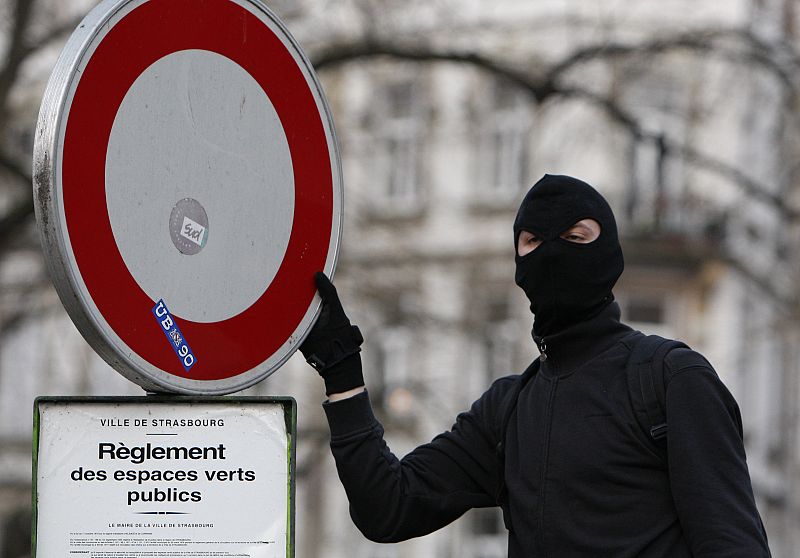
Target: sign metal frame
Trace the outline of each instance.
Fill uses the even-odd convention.
[[[320,312],[321,302],[317,294],[308,294],[311,301],[291,334],[274,339],[264,336],[279,347],[262,361],[252,358],[247,362],[258,362],[252,367],[230,372],[215,364],[208,378],[182,374],[179,359],[171,357],[174,362],[172,371],[155,365],[118,332],[95,302],[76,263],[70,238],[67,232],[60,180],[61,164],[64,159],[63,140],[72,99],[81,77],[80,67],[99,45],[94,43],[99,34],[113,30],[112,20],[134,4],[137,8],[148,4],[148,0],[103,0],[86,17],[69,39],[53,71],[42,102],[34,149],[33,166],[35,211],[47,264],[56,291],[77,329],[100,356],[123,376],[151,392],[169,392],[190,395],[222,395],[242,390],[264,379],[285,363],[309,333]],[[342,168],[332,115],[320,83],[310,62],[285,26],[261,0],[226,0],[236,5],[248,6],[270,20],[303,76],[316,105],[328,150],[333,214],[331,220],[330,239],[322,270],[331,277],[337,264],[342,229],[343,191]],[[203,349],[191,329],[203,327],[176,317],[200,363]],[[218,339],[229,340],[232,336],[229,327]],[[314,292],[312,277],[309,272],[307,291]],[[245,322],[250,327],[259,322],[251,317]],[[118,323],[127,319],[113,316]],[[162,339],[163,350],[169,345]],[[216,331],[206,336],[212,340]],[[122,292],[120,296],[124,299],[128,293]]]
[[[32,522],[31,549],[32,557],[36,558],[37,549],[38,489],[38,464],[41,420],[40,411],[40,404],[45,403],[104,404],[115,405],[138,404],[149,404],[170,406],[211,403],[215,405],[236,405],[259,404],[278,405],[282,407],[287,437],[287,509],[287,530],[286,553],[287,558],[295,558],[296,469],[297,423],[297,404],[295,398],[284,396],[231,396],[225,397],[201,396],[146,395],[148,396],[40,396],[35,399],[33,407],[32,480]]]

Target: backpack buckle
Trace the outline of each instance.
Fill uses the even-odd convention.
[[[658,440],[662,438],[666,437],[667,433],[668,427],[667,423],[663,423],[658,425],[654,426],[650,429],[650,435],[654,440]]]

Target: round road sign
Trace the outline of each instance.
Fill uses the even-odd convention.
[[[331,114],[310,64],[281,22],[258,0],[105,0],[88,15],[69,40],[51,76],[41,108],[34,152],[34,190],[38,222],[53,283],[72,320],[93,348],[120,373],[149,390],[196,394],[222,394],[241,390],[266,377],[288,359],[310,329],[320,305],[312,279],[315,270],[333,274],[338,250],[342,205],[340,163]]]

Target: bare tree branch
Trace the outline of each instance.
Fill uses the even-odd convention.
[[[552,93],[542,81],[531,78],[528,74],[473,52],[440,51],[424,46],[410,46],[378,41],[369,40],[352,43],[334,45],[311,56],[312,63],[318,71],[328,70],[361,59],[382,57],[419,62],[441,62],[462,63],[478,67],[496,77],[507,81],[532,94],[538,102],[542,102]]]
[[[800,297],[796,296],[795,297],[787,296],[779,292],[773,285],[769,277],[752,269],[745,263],[738,259],[725,254],[721,254],[721,261],[737,271],[760,289],[775,302],[777,308],[781,309],[791,316],[800,316]]]
[[[12,87],[16,80],[20,68],[25,58],[25,37],[30,21],[35,0],[17,0],[14,10],[14,22],[11,29],[11,34],[6,59],[0,71],[0,129],[4,128],[4,124],[7,118],[7,100]]]
[[[54,26],[38,36],[24,43],[20,55],[23,59],[27,57],[42,48],[46,47],[49,43],[62,38],[65,34],[70,33],[75,30],[82,20],[83,15],[67,20]]]
[[[781,195],[771,193],[769,188],[753,179],[738,169],[701,152],[688,145],[680,145],[666,140],[666,150],[668,154],[681,156],[689,163],[714,173],[737,185],[748,197],[762,202],[774,208],[785,218],[790,221],[800,220],[800,210],[789,206]]]
[[[787,206],[785,198],[772,194],[767,186],[759,183],[735,167],[701,153],[689,146],[664,138],[661,133],[652,133],[644,130],[635,115],[625,110],[617,100],[573,85],[560,85],[557,76],[579,62],[602,56],[612,56],[632,53],[636,47],[613,45],[587,48],[572,54],[549,71],[539,76],[533,76],[476,53],[451,51],[440,51],[424,46],[406,46],[384,42],[367,41],[358,43],[335,45],[311,58],[317,70],[330,69],[356,60],[380,57],[421,62],[451,62],[468,64],[477,67],[499,79],[504,79],[530,94],[539,104],[554,98],[577,98],[582,99],[603,109],[610,119],[629,131],[635,139],[656,144],[663,142],[664,154],[668,156],[685,157],[695,165],[720,176],[738,186],[743,193],[768,204],[789,221],[800,221],[800,209]],[[702,33],[699,39],[688,36],[654,41],[644,48],[652,53],[675,48],[705,48],[703,36],[741,36],[741,32],[718,32]]]
[[[0,169],[3,169],[21,185],[21,195],[0,217],[0,255],[6,249],[30,220],[34,212],[32,189],[32,178],[27,169],[20,164],[17,160],[0,148]]]
[[[611,43],[590,45],[577,50],[550,68],[545,75],[545,80],[554,81],[577,65],[601,59],[605,60],[633,56],[643,57],[667,53],[679,50],[688,50],[701,53],[712,53],[725,56],[733,61],[750,61],[773,72],[788,90],[795,91],[794,72],[797,68],[786,68],[777,62],[774,49],[749,31],[734,29],[717,29],[715,30],[694,31],[674,36],[657,38],[647,42],[627,44]],[[726,39],[739,41],[749,47],[749,51],[742,53],[717,43]],[[792,65],[797,66],[797,59],[794,57]]]
[[[635,117],[626,111],[614,99],[600,95],[588,90],[576,87],[560,87],[554,85],[552,89],[552,95],[557,95],[564,98],[577,98],[585,100],[603,109],[613,122],[615,122],[625,128],[636,138],[641,140],[658,141],[658,136],[655,134],[649,134],[644,131]]]
[[[789,206],[783,196],[772,193],[767,185],[760,183],[735,167],[701,152],[691,146],[676,142],[663,134],[646,132],[640,127],[637,120],[611,99],[579,88],[556,88],[556,92],[565,97],[581,98],[601,107],[611,119],[628,130],[637,139],[659,145],[665,156],[681,157],[689,163],[715,174],[736,185],[745,195],[772,207],[783,217],[789,221],[800,221],[800,209]]]
[[[22,66],[26,59],[50,42],[59,38],[76,27],[80,20],[76,18],[55,25],[34,39],[26,40],[35,5],[35,0],[17,0],[13,8],[13,23],[11,29],[8,49],[0,71],[0,130],[6,130],[10,111],[9,98]],[[4,250],[30,220],[33,214],[33,201],[31,187],[31,175],[29,170],[3,148],[0,142],[0,168],[16,179],[23,187],[22,195],[0,218],[0,253]]]
[[[4,169],[20,180],[20,182],[29,186],[32,184],[32,179],[31,175],[25,167],[24,167],[4,150],[0,149],[0,167]]]
[[[30,190],[12,205],[10,209],[5,212],[0,219],[0,253],[2,253],[21,230],[29,223],[34,211],[32,190]]]

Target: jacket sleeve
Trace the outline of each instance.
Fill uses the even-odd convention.
[[[499,482],[499,462],[495,452],[496,442],[496,416],[502,390],[510,382],[499,379],[469,410],[459,415],[451,430],[437,436],[429,443],[419,446],[400,460],[391,452],[384,440],[382,427],[373,414],[367,393],[324,405],[331,431],[331,448],[340,478],[350,502],[350,514],[355,524],[367,538],[376,542],[396,542],[430,533],[448,524],[473,507],[488,507],[496,505]]]
[[[666,411],[668,427],[668,464],[673,496],[681,525],[694,557],[756,558],[770,556],[765,531],[755,504],[743,443],[741,415],[735,400],[703,357],[687,348],[670,352],[665,362],[669,378],[666,395]]]

